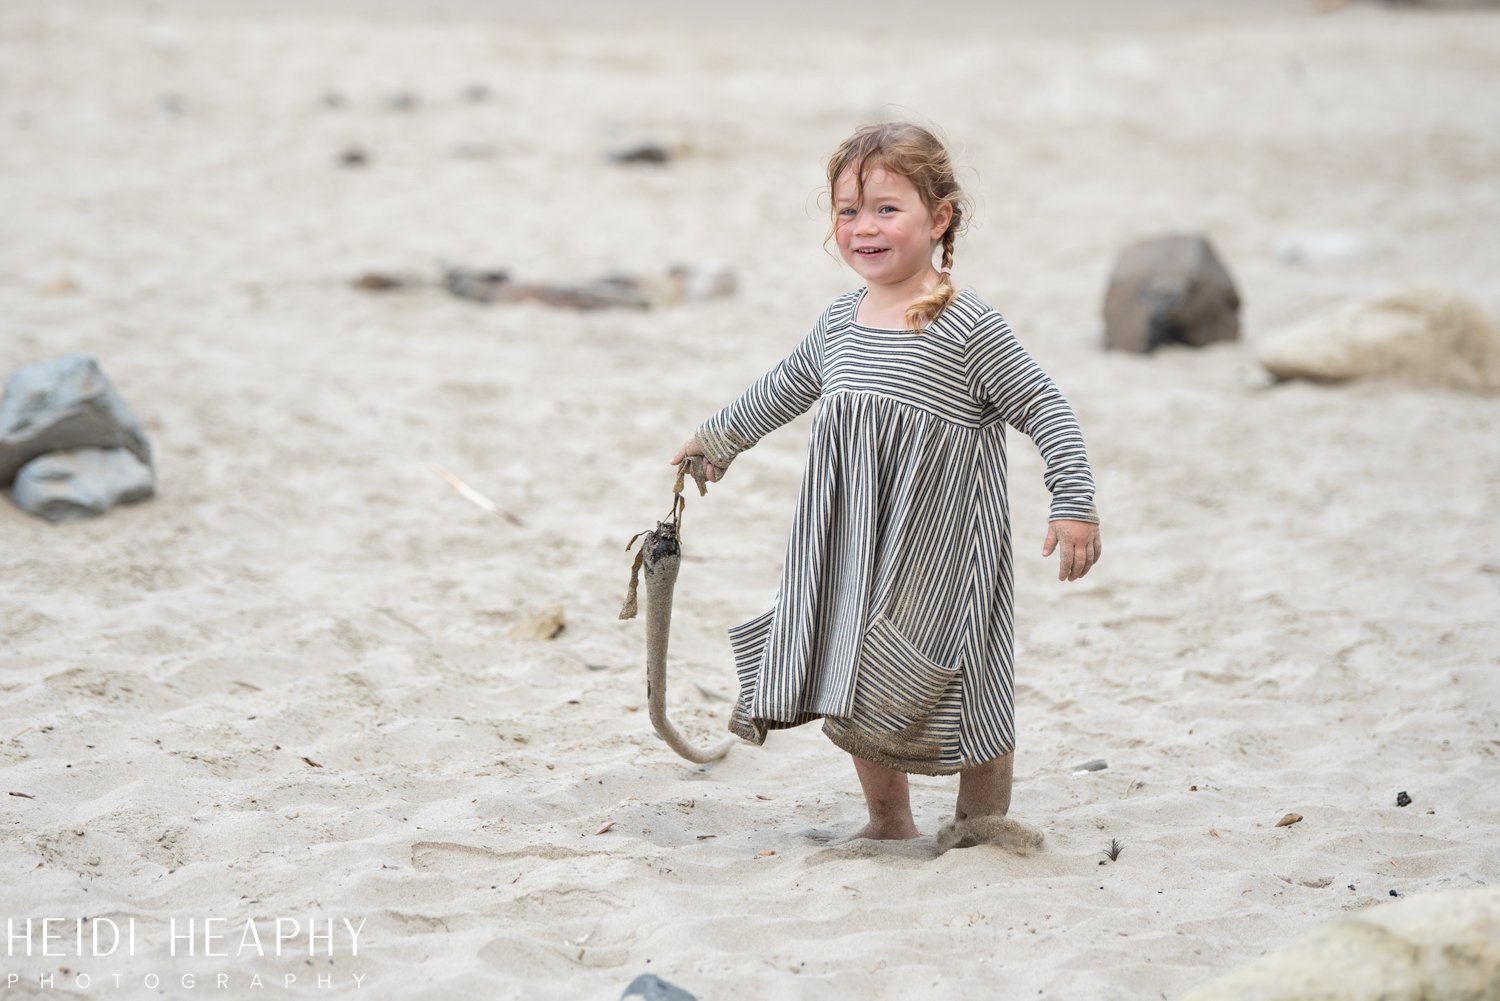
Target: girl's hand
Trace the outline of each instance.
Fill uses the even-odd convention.
[[[1059,553],[1059,581],[1071,581],[1081,579],[1102,555],[1102,543],[1098,525],[1076,520],[1059,519],[1050,522],[1043,548],[1043,557],[1050,556],[1055,548]]]
[[[705,453],[695,436],[688,439],[669,462],[674,467],[679,466],[688,456],[704,456]],[[707,479],[711,482],[717,482],[721,476],[721,472],[705,458],[703,462],[704,471]]]

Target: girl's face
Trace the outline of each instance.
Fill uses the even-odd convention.
[[[834,188],[835,237],[842,259],[871,285],[918,284],[933,271],[932,254],[951,219],[952,207],[941,202],[936,213],[929,211],[911,180],[877,166],[866,173],[862,201],[857,201],[858,191],[852,169],[839,176]]]

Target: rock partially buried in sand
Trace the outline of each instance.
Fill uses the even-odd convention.
[[[51,453],[29,462],[17,474],[12,490],[13,501],[25,511],[54,522],[73,520],[100,515],[116,506],[145,500],[154,494],[153,470],[127,449],[114,449],[82,449]]]
[[[140,422],[92,357],[78,353],[53,360],[22,366],[7,379],[0,405],[0,486],[11,483],[22,466],[47,453],[85,448],[107,449],[126,448],[149,467],[151,450]]]
[[[622,995],[620,1000],[639,999],[643,1001],[697,1001],[694,995],[652,974],[641,974],[633,980]]]
[[[1384,1001],[1486,1001],[1500,995],[1500,886],[1425,894],[1363,911],[1321,926],[1297,943],[1264,957],[1184,997],[1182,1001]]]
[[[1240,297],[1233,281],[1206,236],[1185,233],[1145,240],[1128,247],[1121,255],[1112,274],[1103,305],[1106,348],[1145,354],[1165,344],[1180,343],[1195,347],[1238,338]]]
[[[529,616],[511,627],[507,634],[510,639],[521,641],[544,641],[553,639],[566,628],[564,610],[559,605],[544,613]]]
[[[1500,334],[1477,305],[1457,295],[1427,288],[1414,288],[1377,300],[1336,303],[1259,340],[1254,347],[1257,360],[1275,378],[1334,382],[1369,377],[1385,377],[1420,386],[1483,390],[1500,390]]]

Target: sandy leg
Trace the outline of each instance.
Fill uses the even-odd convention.
[[[865,838],[881,840],[904,840],[919,837],[911,811],[907,776],[903,773],[851,755],[866,799],[869,822],[849,839]]]
[[[962,772],[954,819],[940,828],[937,838],[940,851],[986,844],[996,845],[1018,854],[1029,854],[1042,846],[1043,836],[1039,830],[1006,816],[1011,802],[1014,758],[1012,754]]]

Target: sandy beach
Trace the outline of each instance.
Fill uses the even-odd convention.
[[[1252,356],[1256,339],[1328,303],[1425,284],[1462,294],[1500,318],[1500,15],[1306,3],[1146,4],[946,5],[915,35],[895,4],[847,8],[564,5],[12,0],[0,6],[0,370],[79,351],[95,356],[151,434],[159,496],[93,520],[53,526],[0,502],[0,908],[11,922],[2,996],[616,999],[636,974],[652,972],[699,997],[1173,999],[1345,912],[1500,880],[1500,396],[1382,382],[1269,384]],[[1017,781],[1012,815],[1046,831],[1047,851],[1025,859],[986,847],[939,854],[933,834],[953,809],[955,778],[912,777],[918,841],[828,843],[865,822],[851,763],[810,725],[698,767],[672,756],[647,722],[642,623],[616,620],[631,565],[625,542],[668,510],[672,453],[691,430],[789,350],[832,297],[859,283],[824,247],[823,158],[860,122],[899,115],[939,125],[980,208],[956,252],[955,277],[997,307],[1078,410],[1098,480],[1106,556],[1086,580],[1065,586],[1040,554],[1048,504],[1034,447],[1011,434],[1011,495],[1017,558]],[[671,658],[672,716],[699,743],[720,737],[736,686],[724,629],[770,607],[811,420],[806,415],[747,452],[706,498],[688,498]],[[1132,357],[1103,351],[1099,306],[1115,255],[1133,239],[1182,230],[1209,234],[1244,296],[1241,342]],[[735,295],[643,311],[464,302],[435,287],[374,294],[350,285],[368,270],[431,276],[454,264],[560,283],[714,261],[734,269]],[[74,947],[78,919],[135,928],[135,956]],[[13,922],[62,920],[61,956],[28,955]],[[612,165],[606,153],[645,140],[671,148],[667,165]],[[509,639],[512,627],[560,607],[567,627],[550,641]],[[473,506],[434,473],[436,463],[515,516],[517,524]],[[280,939],[245,952],[245,924]]]

